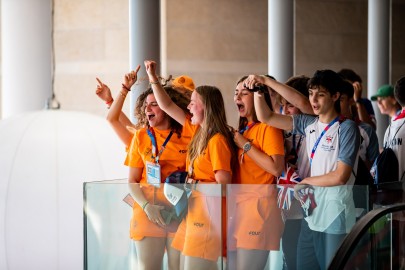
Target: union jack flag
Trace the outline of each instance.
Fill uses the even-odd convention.
[[[302,180],[297,173],[294,167],[287,163],[285,169],[280,177],[278,178],[277,183],[277,188],[278,192],[277,199],[278,206],[279,208],[289,210],[291,205],[291,202],[294,197],[294,185],[298,183]]]

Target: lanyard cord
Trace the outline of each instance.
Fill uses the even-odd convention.
[[[155,160],[156,163],[159,163],[159,159],[171,137],[173,135],[173,131],[170,131],[169,135],[166,138],[164,142],[161,147],[160,151],[158,153],[158,150],[155,133],[152,127],[151,129],[147,129],[147,133],[152,143],[152,153],[151,158]]]
[[[252,124],[247,125],[242,129],[238,131],[241,135],[242,134],[249,129],[253,127],[256,123],[254,122],[250,123]]]
[[[342,116],[338,116],[328,124],[322,132],[316,141],[311,152],[310,159],[310,166],[312,165],[312,161],[315,154],[317,148],[321,139],[325,133],[329,130],[330,127],[338,121],[341,117]]]

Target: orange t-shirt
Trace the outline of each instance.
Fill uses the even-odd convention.
[[[186,164],[187,147],[191,137],[186,134],[182,134],[180,139],[176,133],[173,133],[159,159],[159,164],[161,168],[161,182],[163,183],[168,175],[177,170],[185,170]],[[139,129],[134,136],[129,150],[125,165],[138,168],[144,168],[147,161],[152,162],[152,143],[146,128]],[[154,129],[158,152],[171,131],[169,130],[162,130]],[[141,183],[147,183],[146,170],[143,170],[142,174]]]
[[[205,182],[216,182],[215,176],[215,172],[219,170],[224,170],[230,172],[232,175],[231,162],[231,152],[225,138],[222,134],[217,133],[210,139],[207,146],[202,155],[198,156],[194,161],[193,166],[193,178],[200,181]],[[184,126],[184,132],[187,134],[194,134],[197,128],[191,124],[191,121],[187,118],[186,122]],[[190,165],[187,159],[187,172]]]
[[[284,155],[284,147],[283,134],[281,130],[267,125],[263,123],[256,123],[256,124],[244,132],[243,136],[251,141],[252,145],[262,151],[269,156],[274,155]],[[245,154],[242,163],[239,163],[238,173],[235,175],[236,183],[243,184],[276,184],[275,177],[257,165],[255,161],[250,158],[247,154]],[[244,149],[238,149],[238,157],[240,157]]]

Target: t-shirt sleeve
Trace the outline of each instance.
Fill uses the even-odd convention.
[[[266,125],[264,132],[263,138],[262,142],[263,142],[262,148],[264,153],[265,153],[270,156],[275,155],[284,155],[284,140],[283,131],[279,129],[269,126]]]
[[[192,137],[195,133],[199,127],[200,126],[194,125],[191,123],[191,119],[190,117],[186,117],[186,118],[182,131],[182,136],[185,136]]]
[[[208,149],[213,170],[215,172],[219,170],[224,170],[229,172],[232,173],[231,166],[231,152],[227,143],[225,137],[219,134],[217,134],[211,138],[208,144]]]
[[[125,165],[132,167],[142,168],[144,167],[144,163],[140,154],[138,150],[140,141],[139,139],[140,133],[140,131],[138,131],[133,137],[132,141],[131,142],[129,150],[125,161]]]
[[[358,154],[360,143],[360,134],[359,130],[357,126],[353,121],[349,120],[345,120],[340,126],[339,137],[339,146],[338,161],[341,161],[350,166],[353,167],[355,163]]]
[[[315,121],[317,117],[316,116],[303,114],[299,114],[297,115],[293,115],[293,128],[292,133],[295,134],[302,135],[306,136],[305,131],[306,127],[311,124]]]

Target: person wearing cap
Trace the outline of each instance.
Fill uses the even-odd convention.
[[[377,94],[372,96],[371,99],[373,101],[377,101],[377,104],[381,114],[389,115],[391,119],[392,119],[401,112],[401,107],[400,105],[394,96],[394,89],[392,85],[383,85],[378,89]]]
[[[394,97],[401,107],[400,111],[392,117],[390,124],[385,131],[384,140],[384,147],[392,148],[398,160],[398,173],[399,179],[397,180],[402,182],[402,190],[405,189],[405,136],[405,76],[398,79],[393,90]],[[404,225],[405,219],[403,213],[392,216],[393,237],[392,235],[393,242],[392,246],[394,247],[392,256],[393,258],[393,268],[396,269],[403,267],[403,259],[405,256],[405,248],[403,244],[405,240]],[[402,198],[396,202],[403,202],[403,194],[399,197]],[[385,89],[385,91],[391,92],[391,89]]]
[[[181,126],[159,108],[154,97],[152,89],[149,88],[138,97],[135,109],[135,116],[139,122],[133,126],[122,111],[123,104],[128,93],[137,80],[137,76],[140,66],[136,70],[125,75],[121,90],[114,102],[110,102],[111,107],[108,113],[107,120],[127,147],[127,156],[124,163],[129,167],[129,175],[128,179],[131,197],[131,204],[133,212],[130,224],[130,237],[135,248],[137,256],[137,264],[136,269],[162,269],[164,252],[167,251],[168,269],[180,269],[180,253],[170,246],[180,221],[174,220],[167,224],[162,213],[172,210],[172,206],[164,195],[162,182],[173,172],[179,170],[185,170],[187,147],[191,137],[183,134]],[[188,97],[172,87],[165,87],[166,93],[187,113]],[[103,99],[111,97],[110,89],[98,79],[97,94]],[[134,132],[130,132],[124,124],[123,117],[127,119]],[[152,176],[150,172],[157,172]]]
[[[187,90],[192,91],[195,89],[195,85],[194,82],[191,77],[190,77],[186,75],[181,75],[173,79],[172,84],[173,87],[178,88],[183,88]]]

